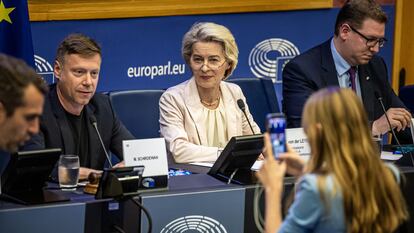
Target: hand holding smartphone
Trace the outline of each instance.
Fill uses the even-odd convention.
[[[268,132],[270,136],[273,153],[275,157],[275,159],[279,159],[279,154],[282,153],[286,152],[286,137],[285,133],[286,125],[286,119],[283,113],[269,113],[267,116],[267,132]]]

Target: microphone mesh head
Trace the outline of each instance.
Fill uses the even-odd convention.
[[[242,99],[238,99],[237,102],[239,108],[243,111],[245,110],[245,105],[243,100]]]

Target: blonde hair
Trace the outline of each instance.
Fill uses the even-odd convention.
[[[352,90],[335,88],[331,87],[318,91],[309,98],[304,107],[302,123],[312,149],[312,155],[307,167],[307,172],[319,175],[318,188],[321,194],[321,199],[325,202],[328,192],[325,187],[327,176],[333,175],[336,189],[342,194],[347,228],[349,233],[384,233],[393,232],[408,216],[403,196],[394,174],[379,158],[379,152],[373,141],[368,125],[368,120],[360,100]]]
[[[238,61],[238,55],[239,51],[234,37],[230,31],[224,26],[217,24],[209,22],[202,22],[198,23],[195,23],[185,35],[184,35],[182,43],[182,55],[187,64],[190,64],[190,58],[192,54],[192,46],[197,42],[215,42],[221,44],[222,46],[225,57],[230,67],[226,71],[224,75],[223,80],[227,79],[231,75],[235,69],[237,65]]]

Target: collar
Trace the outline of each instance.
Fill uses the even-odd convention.
[[[335,67],[337,72],[337,75],[340,77],[346,73],[350,68],[351,67],[347,62],[339,53],[336,48],[334,44],[334,38],[332,38],[330,44],[332,54],[334,62]]]

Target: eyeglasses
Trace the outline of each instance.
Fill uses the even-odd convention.
[[[369,38],[361,33],[357,30],[351,26],[349,25],[352,31],[356,32],[357,34],[366,40],[366,45],[369,47],[374,47],[378,42],[379,47],[383,47],[386,41],[388,40],[385,38]]]
[[[207,61],[202,57],[196,56],[192,56],[191,59],[192,65],[194,69],[199,70],[205,65],[210,69],[214,71],[218,70],[219,69],[226,63],[226,59],[223,59],[219,57],[209,57],[208,56]]]

